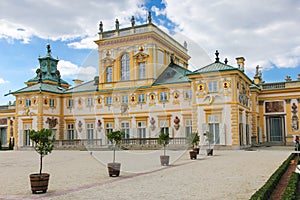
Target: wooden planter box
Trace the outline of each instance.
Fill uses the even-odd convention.
[[[47,192],[49,180],[50,174],[44,173],[40,174],[30,174],[30,178],[31,188],[33,194],[41,193],[45,193]]]

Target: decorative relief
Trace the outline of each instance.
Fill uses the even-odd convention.
[[[155,130],[156,126],[155,127],[155,122],[156,122],[153,117],[150,119],[150,128],[153,132]]]
[[[180,125],[179,122],[180,124],[180,120],[177,115],[174,120],[174,126],[175,130],[178,130],[180,126]]]
[[[297,131],[298,129],[298,118],[297,111],[298,113],[297,108],[297,106],[294,102],[292,106],[291,109],[292,107],[291,113],[292,111],[292,129],[293,131]]]
[[[174,91],[173,94],[173,99],[174,97],[173,104],[179,104],[180,103],[179,100],[180,95],[179,91]]]
[[[155,93],[150,93],[149,96],[149,106],[152,106],[156,104],[155,100],[156,98],[156,97]]]
[[[49,126],[49,130],[50,129],[54,128],[58,123],[57,120],[57,118],[51,117],[53,118],[48,117],[46,121],[46,122]]]

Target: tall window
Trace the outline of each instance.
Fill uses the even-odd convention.
[[[190,90],[186,90],[185,93],[185,98],[187,99],[191,99],[192,97],[192,91]]]
[[[105,132],[106,134],[112,132],[113,130],[113,123],[111,122],[107,122],[105,126]],[[113,144],[109,141],[107,141],[108,144]]]
[[[106,103],[107,105],[111,105],[112,103],[112,96],[107,96],[106,99]]]
[[[72,140],[75,139],[75,136],[74,132],[75,134],[74,128],[74,124],[68,124],[67,127],[67,134],[68,132],[67,138],[68,140]]]
[[[140,121],[142,122],[138,122],[138,137],[142,139],[142,138],[146,138],[146,122],[144,121]],[[140,140],[140,144],[144,144],[147,142],[144,140]]]
[[[207,117],[209,118],[208,119],[209,125],[208,123],[209,128],[209,132],[213,134],[213,142],[211,143],[216,144],[220,144],[220,139],[219,122],[219,116],[217,115],[211,115]]]
[[[129,63],[130,59],[129,54],[125,53],[127,54],[124,54],[121,58],[121,80],[130,80],[130,63],[129,65],[130,61]]]
[[[110,66],[106,68],[106,82],[112,82],[112,66]]]
[[[220,140],[219,129],[219,123],[209,123],[209,130],[212,134],[213,132],[214,138],[213,137],[214,141],[212,143],[216,144],[220,144]]]
[[[138,65],[138,78],[141,79],[145,79],[146,77],[146,67],[145,62],[140,62]]]
[[[55,105],[55,100],[54,99],[50,99],[49,101],[49,105],[50,107],[54,107]]]
[[[121,124],[121,128],[123,132],[123,138],[125,138],[125,139],[130,137],[130,133],[129,122],[122,122]]]
[[[87,126],[87,139],[90,140],[94,139],[94,124],[92,123],[88,123]]]
[[[169,133],[169,125],[168,120],[161,120],[160,122],[160,126],[161,132],[165,133]]]
[[[160,92],[160,101],[167,101],[168,99],[168,93],[166,92]]]
[[[128,103],[128,96],[126,95],[127,96],[122,96],[122,103]]]
[[[87,99],[88,101],[87,102],[89,107],[93,106],[93,98],[89,98]]]
[[[218,92],[218,82],[216,81],[212,81],[214,82],[208,82],[208,92],[211,93]]]
[[[29,137],[29,130],[31,126],[29,125],[31,124],[24,124],[24,140],[25,146],[30,146],[31,145],[31,141]]]
[[[144,94],[138,94],[138,102],[141,103],[145,102]]]
[[[74,104],[74,100],[72,99],[68,99],[68,108],[72,108]]]
[[[26,100],[26,107],[32,106],[31,105],[31,101],[28,97]]]
[[[185,126],[186,124],[185,129],[186,133],[186,137],[189,137],[191,135],[192,131],[192,120],[188,119],[186,120],[185,121]]]

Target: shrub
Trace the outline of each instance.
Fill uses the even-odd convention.
[[[299,175],[300,174],[293,172],[291,176],[287,186],[283,195],[283,200],[295,200],[296,198],[297,185],[299,180]]]
[[[284,174],[287,169],[289,165],[291,160],[294,159],[295,155],[296,154],[291,154],[282,164],[272,175],[264,185],[257,191],[251,196],[250,200],[268,200],[272,193],[282,176]]]
[[[166,154],[166,147],[169,143],[169,133],[167,133],[161,132],[159,135],[158,140],[158,144],[163,145],[164,149],[164,157]]]

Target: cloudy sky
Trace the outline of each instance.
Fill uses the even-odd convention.
[[[252,80],[256,65],[260,66],[263,72],[263,77],[266,82],[283,81],[286,75],[290,75],[294,81],[300,71],[300,0],[212,0],[208,1],[200,0],[157,0],[153,1],[147,0],[129,0],[125,1],[115,0],[63,0],[19,0],[15,1],[7,0],[0,0],[0,106],[14,100],[13,96],[3,96],[11,90],[13,91],[25,87],[24,82],[35,76],[35,71],[38,66],[38,56],[46,55],[46,43],[51,43],[52,56],[60,59],[58,68],[62,74],[62,78],[72,84],[72,79],[78,78],[90,81],[98,72],[98,68],[96,46],[93,41],[97,39],[99,20],[104,23],[104,31],[114,29],[114,22],[117,17],[120,22],[120,28],[130,26],[130,19],[133,14],[136,19],[136,24],[146,23],[148,9],[152,12],[153,22],[163,30],[170,34],[181,43],[187,40],[189,52],[192,58],[189,63],[190,69],[195,70],[208,64],[214,60],[214,52],[218,49],[222,60],[227,57],[230,65],[236,66],[235,58],[242,56],[246,59],[246,73]]]

